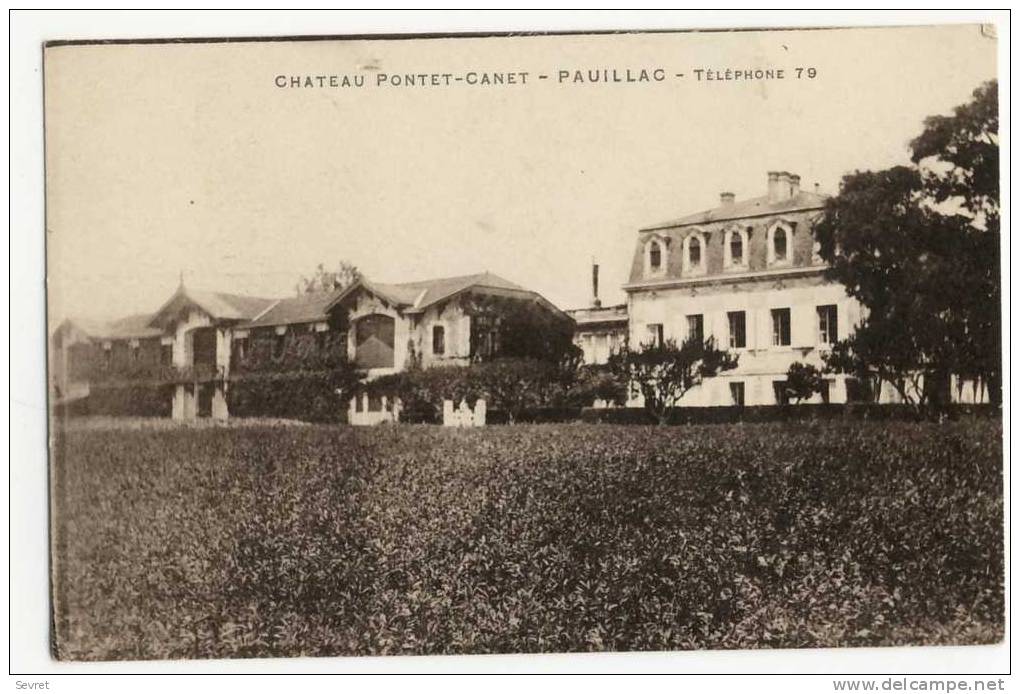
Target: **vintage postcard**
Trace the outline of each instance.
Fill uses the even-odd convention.
[[[579,34],[50,42],[44,49],[53,657],[92,660],[684,650],[993,644],[1005,637],[998,41],[989,24],[936,26]]]

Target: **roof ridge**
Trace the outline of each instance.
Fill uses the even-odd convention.
[[[277,306],[284,299],[279,299],[273,302],[259,313],[246,322],[253,323]]]

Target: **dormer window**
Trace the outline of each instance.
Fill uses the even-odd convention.
[[[777,262],[782,262],[786,260],[788,251],[787,246],[787,234],[785,229],[781,227],[776,229],[773,239],[774,249],[774,260]]]
[[[743,241],[740,234],[731,234],[730,246],[731,262],[733,264],[743,264]]]
[[[790,264],[792,256],[793,227],[784,222],[775,225],[769,229],[768,240],[768,264],[771,266],[784,266]]]
[[[645,242],[644,253],[645,257],[644,261],[645,275],[649,277],[656,277],[665,275],[667,271],[668,259],[667,251],[669,239],[659,234],[655,234]]]
[[[683,267],[684,273],[690,275],[703,274],[705,267],[705,240],[703,236],[700,232],[693,232],[684,239]]]
[[[746,269],[747,267],[749,240],[749,229],[743,229],[733,228],[726,232],[724,251],[724,267],[727,269]]]

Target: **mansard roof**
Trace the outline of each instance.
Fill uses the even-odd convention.
[[[796,195],[770,203],[767,195],[735,202],[684,216],[674,220],[642,227],[641,231],[649,231],[725,221],[805,210],[822,208],[828,196],[822,194],[805,191],[801,191]]]

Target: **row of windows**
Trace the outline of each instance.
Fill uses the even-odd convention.
[[[792,236],[794,228],[793,224],[778,224],[768,229],[767,246],[767,266],[782,266],[788,264],[791,259]],[[753,228],[748,227],[744,229],[731,229],[726,231],[723,244],[724,250],[724,269],[747,269],[749,238]],[[706,264],[705,241],[704,235],[699,232],[692,232],[683,240],[682,259],[682,269],[685,274],[698,274],[704,272]],[[647,274],[654,275],[665,273],[668,263],[666,248],[670,239],[656,236],[649,240],[646,245],[647,265]]]
[[[817,344],[833,344],[838,338],[838,313],[836,304],[816,306],[817,329],[816,340]],[[771,344],[776,347],[791,346],[791,308],[777,308],[770,311],[772,333]],[[728,333],[726,337],[726,345],[732,349],[747,348],[747,311],[732,311],[727,313],[727,321]],[[686,318],[686,335],[688,339],[704,340],[704,314],[688,314]],[[647,326],[649,339],[655,344],[661,345],[664,338],[663,324],[654,323]]]

